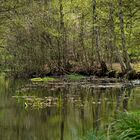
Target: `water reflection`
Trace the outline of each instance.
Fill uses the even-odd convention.
[[[85,135],[87,131],[96,129],[97,132],[100,128],[105,128],[109,121],[111,117],[114,117],[117,112],[123,111],[140,110],[140,88],[105,88],[101,89],[101,88],[96,89],[92,87],[80,86],[71,86],[61,87],[51,90],[48,88],[31,88],[27,91],[21,92],[23,93],[15,92],[24,87],[28,82],[18,81],[6,80],[2,75],[0,78],[0,133],[0,138],[3,140],[65,140],[78,140]],[[12,97],[13,96],[17,95],[17,94],[22,96],[25,95],[36,96],[42,98],[48,96],[57,97],[61,103],[57,106],[55,106],[39,109],[25,108],[24,104]]]
[[[128,106],[131,93],[131,89],[129,88],[127,88],[125,92],[125,95],[123,101],[123,109],[124,111],[128,111]]]

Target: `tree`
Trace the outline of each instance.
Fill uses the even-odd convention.
[[[107,71],[107,67],[101,56],[101,52],[100,54],[101,51],[100,44],[101,46],[100,41],[100,37],[99,24],[101,24],[96,21],[98,21],[98,17],[96,7],[97,9],[97,4],[96,0],[93,0],[93,37],[95,37],[95,47],[97,58],[96,59],[98,63],[99,63],[101,67],[103,72],[106,73]],[[94,46],[93,44],[92,47]]]
[[[121,35],[122,47],[123,51],[123,55],[124,61],[126,65],[126,71],[128,71],[132,70],[131,64],[130,63],[130,59],[128,53],[128,51],[126,45],[126,39],[124,27],[124,20],[123,9],[122,11],[123,5],[122,0],[118,0],[119,15],[120,25]]]
[[[116,45],[116,35],[115,31],[114,18],[114,9],[115,11],[113,3],[111,1],[109,4],[109,12],[110,10],[109,17],[109,22],[110,24],[109,29],[109,33],[110,35],[109,36],[111,40],[111,45],[113,49],[112,50],[114,53],[116,57],[120,64],[122,72],[124,73],[126,69],[125,66],[124,62],[123,61],[122,57],[119,51],[117,46]]]

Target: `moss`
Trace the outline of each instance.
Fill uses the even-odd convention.
[[[67,75],[68,79],[70,80],[77,81],[82,79],[86,77],[85,76],[77,74],[69,74],[71,75]]]
[[[34,82],[45,82],[56,81],[58,79],[51,77],[45,77],[43,78],[40,77],[36,78],[32,78],[31,81]]]

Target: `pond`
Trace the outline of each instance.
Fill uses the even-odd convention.
[[[86,82],[63,82],[51,83],[47,86],[43,86],[40,84],[34,84],[28,81],[24,80],[12,80],[8,79],[1,75],[0,78],[0,139],[5,140],[81,140],[90,131],[97,131],[106,128],[111,119],[114,117],[117,112],[130,111],[136,111],[140,109],[140,88],[128,86],[127,88],[119,83],[115,84],[98,84]]]

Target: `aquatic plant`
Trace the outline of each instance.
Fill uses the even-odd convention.
[[[18,102],[24,104],[25,108],[38,109],[46,108],[47,107],[58,106],[58,98],[52,97],[51,96],[42,98],[34,96],[12,96],[18,100]]]
[[[43,78],[39,77],[37,78],[32,78],[31,81],[34,82],[46,82],[57,81],[58,79],[57,78],[49,77],[45,77]]]
[[[69,74],[71,75],[67,75],[67,77],[69,80],[76,81],[80,80],[84,78],[85,78],[85,76],[77,74]]]
[[[36,78],[32,78],[31,81],[34,82],[43,82],[43,79],[40,77]]]

